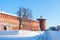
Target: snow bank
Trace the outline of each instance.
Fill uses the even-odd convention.
[[[60,40],[60,32],[59,31],[29,31],[29,30],[15,30],[15,31],[5,31],[5,32],[4,31],[0,31],[0,33],[1,35],[0,35],[0,38],[2,37],[2,38],[5,38],[6,37],[8,39],[8,37],[13,39],[19,39],[19,40],[21,39],[22,40],[22,39],[25,40],[26,39],[27,40],[27,39],[30,40],[30,39],[33,40],[34,39],[34,40]],[[16,34],[15,33],[16,32]],[[2,33],[2,34],[1,33]],[[14,33],[14,34],[13,33]],[[14,38],[13,37],[14,37]]]
[[[58,31],[45,31],[47,32],[43,33],[43,35],[40,35],[42,36],[37,39],[39,40],[60,40],[60,32]]]
[[[40,32],[42,31],[35,31],[23,30],[17,30],[11,31],[13,30],[8,31],[4,30],[5,31],[0,31],[0,37],[32,37],[43,34],[44,32],[45,31]]]
[[[0,35],[17,35],[19,31],[18,30],[12,31],[14,30],[0,30]]]
[[[43,31],[34,31],[22,30],[24,31],[20,30],[19,32],[19,36],[22,37],[31,37],[43,34],[45,32]]]
[[[49,34],[52,40],[60,40],[60,31],[49,31]]]

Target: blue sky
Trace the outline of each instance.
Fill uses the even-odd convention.
[[[34,19],[36,19],[40,17],[41,15],[42,14],[45,19],[46,17],[47,22],[46,20],[46,24],[47,28],[51,26],[55,26],[60,25],[60,0],[0,0],[0,11],[4,11],[9,13],[16,14],[17,10],[18,12],[19,7],[23,7],[28,8],[32,10],[33,18]]]

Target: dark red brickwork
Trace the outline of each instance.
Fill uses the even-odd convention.
[[[19,30],[19,21],[17,16],[7,15],[9,14],[0,13],[0,30],[4,30],[4,26],[6,26],[7,30]],[[20,30],[28,30],[37,31],[41,29],[42,28],[43,29],[47,28],[45,27],[41,27],[40,29],[40,22],[35,20],[28,19],[24,18],[22,18],[22,24],[20,28]],[[46,21],[42,20],[42,24],[44,24],[44,26],[45,26],[45,22]]]

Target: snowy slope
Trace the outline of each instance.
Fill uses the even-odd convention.
[[[34,40],[32,39],[37,40],[60,40],[60,32],[58,31],[35,31],[23,30],[17,30],[13,31],[9,30],[11,31],[0,31],[0,38],[8,39],[9,40],[11,39],[16,40],[14,39],[23,40]]]
[[[60,40],[60,32],[58,31],[45,31],[47,32],[43,33],[44,34],[39,36],[42,36],[37,39],[39,40]]]
[[[35,31],[23,30],[9,30],[11,31],[3,30],[5,31],[0,31],[0,37],[32,37],[43,34],[44,32],[45,31],[40,32],[42,31]]]
[[[31,37],[43,34],[45,32],[43,31],[34,31],[22,30],[24,31],[20,30],[19,32],[19,36],[24,37]]]
[[[50,36],[52,40],[60,40],[60,32],[58,31],[49,31]]]

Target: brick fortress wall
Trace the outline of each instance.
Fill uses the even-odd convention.
[[[7,30],[19,30],[19,22],[18,17],[6,14],[2,13],[0,13],[0,30],[5,30],[4,26],[5,27],[6,27]],[[22,19],[22,26],[20,27],[22,31],[23,30],[31,30],[35,31],[40,30],[40,26],[39,21],[29,19],[23,18]],[[26,22],[26,20],[27,20],[27,21]]]

